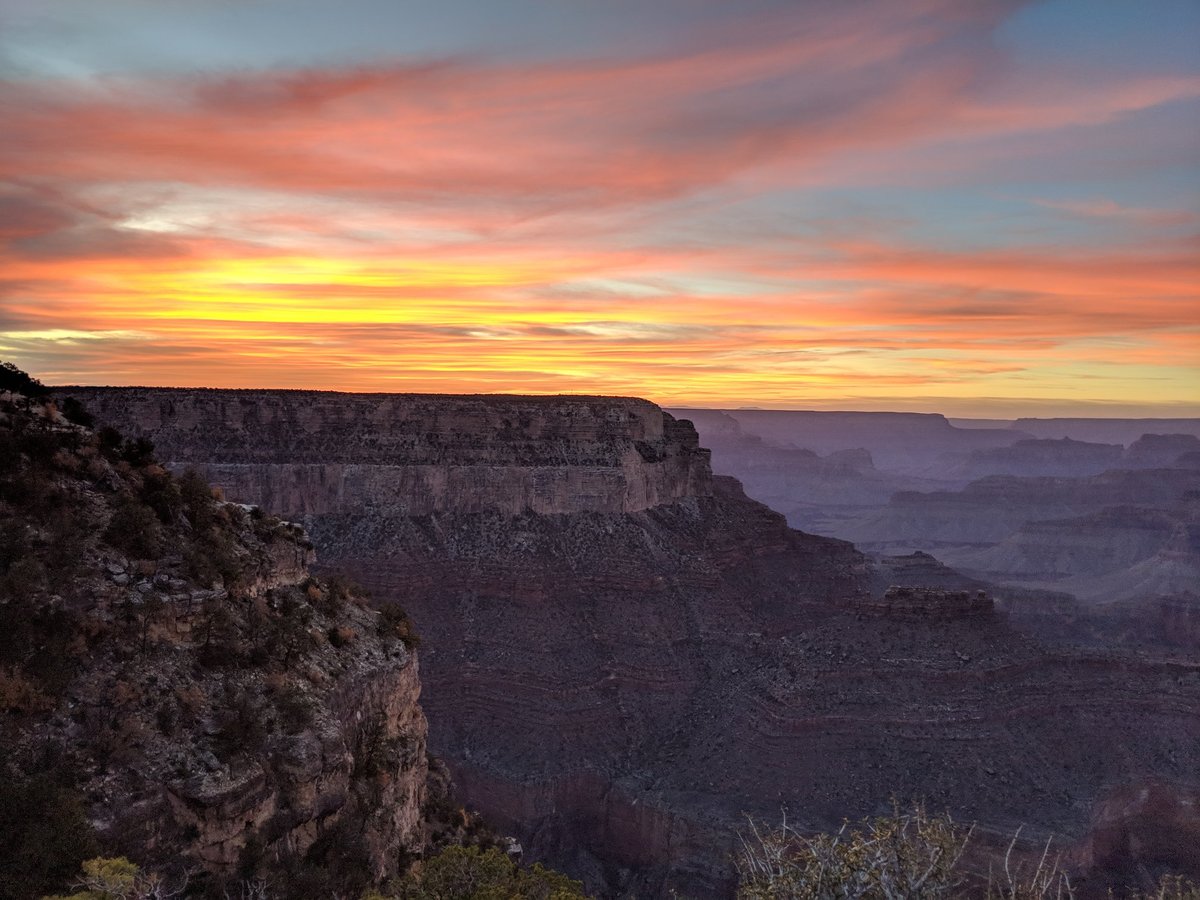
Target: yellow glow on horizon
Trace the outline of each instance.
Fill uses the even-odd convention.
[[[754,292],[755,268],[740,258],[707,261],[708,271],[684,272],[675,255],[446,250],[430,258],[275,254],[222,255],[204,247],[205,252],[155,259],[98,258],[61,263],[22,259],[7,267],[11,277],[45,284],[36,301],[13,303],[12,312],[40,326],[0,333],[0,351],[22,362],[43,346],[59,360],[79,345],[82,364],[45,377],[63,382],[461,392],[636,394],[665,404],[722,406],[939,408],[949,402],[958,413],[1008,402],[1152,403],[1195,407],[1197,334],[1179,320],[1180,293],[1145,267],[1115,271],[1142,295],[1141,320],[1161,319],[1162,327],[1122,335],[1129,304],[1098,300],[1095,286],[1109,275],[1099,263],[1094,272],[1051,265],[1038,306],[1024,306],[1032,276],[983,259],[930,257],[910,293],[894,287],[891,271],[877,274],[879,255],[873,248],[859,270],[844,261],[805,273],[813,280]],[[956,300],[956,293],[981,282],[1017,298],[980,311]],[[714,288],[741,278],[748,293],[723,295]],[[906,256],[903,267],[916,273],[917,262]],[[924,282],[948,294],[927,293]]]

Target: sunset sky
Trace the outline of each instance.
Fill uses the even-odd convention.
[[[425,391],[633,394],[671,405],[923,410],[959,415],[1200,415],[1200,2],[1191,0],[1054,0],[1050,2],[785,0],[0,0],[0,354],[50,383],[189,385]]]

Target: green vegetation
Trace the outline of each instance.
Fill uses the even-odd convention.
[[[82,871],[75,884],[77,891],[67,896],[59,895],[44,898],[44,900],[163,900],[167,898],[184,896],[186,888],[186,881],[176,888],[172,888],[165,880],[156,874],[143,872],[140,867],[124,857],[108,858],[87,859],[82,865]]]
[[[391,894],[368,894],[365,900],[515,900],[570,900],[587,897],[580,883],[537,864],[530,868],[520,867],[500,850],[456,846],[448,848],[425,862],[418,871],[404,879]]]
[[[82,861],[94,855],[98,849],[94,834],[85,816],[82,800],[64,779],[52,774],[45,774],[26,779],[0,775],[0,900],[23,900],[57,888],[66,883],[79,868]]]

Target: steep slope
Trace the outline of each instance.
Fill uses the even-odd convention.
[[[729,888],[728,851],[744,812],[773,819],[786,806],[794,823],[822,828],[888,807],[889,797],[923,797],[1002,836],[1024,822],[1034,836],[1049,830],[1079,839],[1087,832],[1090,807],[1116,784],[1151,775],[1184,785],[1199,771],[1200,667],[1189,663],[1048,652],[1013,631],[974,594],[919,590],[880,597],[868,561],[847,543],[791,531],[781,516],[746,498],[736,481],[711,476],[692,427],[641,401],[599,398],[448,397],[100,389],[76,391],[104,419],[134,422],[177,463],[199,464],[233,496],[301,515],[325,560],[350,569],[381,598],[403,602],[421,630],[432,747],[447,758],[468,799],[517,832],[531,854],[554,861],[606,893],[720,895]]]
[[[270,872],[279,883],[316,890],[371,882],[399,872],[406,854],[421,850],[425,840],[426,734],[416,656],[406,644],[407,621],[370,610],[345,584],[309,577],[312,547],[299,527],[216,498],[200,477],[174,478],[156,463],[146,444],[71,424],[54,409],[12,395],[0,399],[0,724],[0,779],[9,797],[31,778],[50,772],[79,795],[104,852],[126,855],[195,884]],[[29,896],[59,885],[39,883],[34,868],[18,877],[9,869],[11,896]]]

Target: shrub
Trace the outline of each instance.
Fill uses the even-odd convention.
[[[121,450],[121,457],[132,466],[137,467],[146,466],[154,462],[154,445],[148,438],[140,437],[125,442]]]
[[[29,528],[22,522],[13,520],[0,521],[0,576],[5,575],[13,565],[24,558],[30,552],[32,544],[30,538]]]
[[[288,669],[297,658],[312,648],[314,641],[310,628],[314,615],[312,607],[290,596],[286,596],[280,606],[279,614],[271,619],[269,631],[271,637],[270,644],[284,668]]]
[[[1018,828],[1004,858],[1002,871],[989,874],[986,896],[989,900],[1069,900],[1074,896],[1068,875],[1061,869],[1059,856],[1050,857],[1052,839],[1048,839],[1036,865],[1013,864],[1011,857],[1022,830]]]
[[[420,639],[411,620],[404,609],[398,604],[390,603],[380,607],[379,634],[384,635],[391,635],[397,637],[411,650],[418,648],[420,644]]]
[[[153,510],[133,497],[122,496],[113,512],[103,537],[108,544],[135,559],[158,559],[162,553],[162,532],[158,519]]]
[[[1178,875],[1165,875],[1159,881],[1155,888],[1148,892],[1131,894],[1129,900],[1200,900],[1200,885]]]
[[[247,691],[239,690],[230,697],[228,706],[220,716],[220,722],[216,740],[218,747],[224,756],[229,756],[244,752],[253,753],[260,749],[268,734],[268,723],[260,700]]]
[[[45,900],[162,900],[166,898],[182,896],[186,887],[186,881],[181,886],[169,886],[163,878],[154,872],[142,872],[141,868],[124,857],[89,859],[82,864],[82,874],[77,877],[75,885],[79,890],[68,897],[56,896]]]
[[[120,432],[110,426],[106,426],[97,431],[97,443],[100,453],[111,462],[119,458],[124,440]]]
[[[27,779],[0,778],[0,884],[0,900],[22,900],[64,887],[79,869],[81,862],[98,852],[95,835],[87,820],[83,803],[75,791],[51,775],[40,775]]]
[[[954,896],[963,879],[955,870],[970,837],[970,830],[957,827],[948,816],[931,817],[918,805],[911,812],[864,821],[858,829],[845,826],[835,834],[805,835],[784,822],[778,829],[764,830],[751,823],[749,836],[741,835],[741,851],[737,860],[739,900],[918,900]]]
[[[65,397],[61,403],[61,412],[68,421],[91,429],[95,423],[95,419],[79,400],[73,397]]]
[[[40,428],[28,428],[20,436],[18,445],[22,453],[26,455],[34,465],[46,468],[54,468],[56,455],[63,445],[59,435],[54,432]]]
[[[175,522],[183,506],[183,502],[180,488],[168,471],[157,466],[150,466],[143,474],[143,484],[141,492],[141,500],[154,511],[161,523],[169,525]]]
[[[27,715],[48,712],[54,708],[55,702],[36,685],[18,671],[14,670],[10,672],[0,671],[0,713],[15,713]]]
[[[561,874],[538,865],[528,869],[519,867],[505,854],[497,849],[481,850],[476,847],[455,847],[447,849],[426,861],[419,875],[411,875],[400,884],[397,897],[404,900],[490,900],[497,897],[506,900],[570,900],[587,897],[581,884]]]
[[[52,607],[34,600],[27,595],[17,594],[0,603],[0,666],[20,669],[22,676],[35,684],[40,691],[51,697],[60,697],[74,674],[79,653],[77,642],[81,635],[81,615],[58,607]]]

